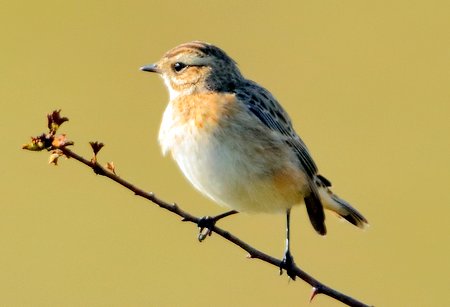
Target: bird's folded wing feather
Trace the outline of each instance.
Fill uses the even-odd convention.
[[[238,88],[235,92],[238,99],[243,102],[250,112],[259,119],[262,123],[273,131],[277,132],[294,151],[298,158],[301,167],[308,176],[311,193],[305,197],[305,203],[310,220],[313,226],[318,233],[322,235],[326,234],[326,229],[324,221],[325,217],[323,207],[317,189],[315,182],[315,177],[319,171],[306,146],[294,130],[290,119],[288,115],[283,109],[270,92],[249,80],[245,87]]]
[[[293,129],[291,121],[288,115],[272,95],[265,89],[253,82],[247,81],[251,83],[236,90],[236,95],[239,100],[243,102],[250,112],[254,115],[266,126],[272,130],[279,133],[280,135],[285,141],[296,153],[302,167],[312,180],[318,171],[317,167],[304,143]]]

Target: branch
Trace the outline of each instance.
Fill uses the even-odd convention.
[[[198,225],[201,219],[180,208],[177,204],[167,202],[157,197],[151,192],[147,192],[118,176],[115,172],[115,168],[113,162],[107,163],[106,168],[99,164],[97,160],[97,155],[103,146],[103,143],[93,142],[90,143],[93,151],[93,158],[89,160],[81,156],[66,147],[73,145],[73,142],[69,141],[64,134],[55,135],[62,123],[69,120],[66,117],[60,118],[60,109],[48,115],[48,124],[49,132],[40,136],[31,138],[31,143],[23,145],[22,148],[27,150],[38,151],[46,150],[51,152],[49,163],[57,164],[59,157],[64,156],[74,159],[89,167],[97,174],[108,178],[128,189],[136,195],[140,196],[152,202],[162,208],[182,217],[182,221],[191,222]],[[369,306],[349,296],[335,290],[319,281],[295,265],[292,270],[294,275],[300,278],[313,287],[310,302],[318,294],[322,294],[333,298],[349,306]],[[282,261],[263,252],[253,247],[229,232],[221,228],[214,225],[210,230],[220,236],[238,246],[249,253],[249,258],[259,259],[273,265],[278,268],[288,269]]]

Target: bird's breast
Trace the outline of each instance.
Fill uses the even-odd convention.
[[[233,147],[227,140],[231,132],[228,128],[238,111],[234,94],[216,94],[210,93],[178,97],[170,102],[164,113],[159,135],[159,140],[164,154],[170,152],[184,174],[195,187],[212,198],[217,194],[214,190],[229,185],[228,182],[237,177],[236,171],[231,167],[237,158],[233,153]]]
[[[200,143],[205,142],[229,119],[237,111],[237,107],[234,94],[201,93],[182,96],[170,101],[164,113],[159,135],[159,140],[164,153],[175,150],[180,146],[185,146],[191,143]]]
[[[184,174],[195,187],[204,194],[219,203],[240,211],[282,211],[299,201],[304,180],[301,172],[294,164],[293,159],[294,155],[287,145],[242,109],[231,93],[223,95],[197,95],[193,97],[180,97],[170,102],[164,114],[159,137],[163,152],[170,152]]]

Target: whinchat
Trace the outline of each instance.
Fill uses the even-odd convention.
[[[294,263],[289,247],[289,233],[290,211],[294,205],[305,203],[310,220],[315,230],[321,235],[326,235],[324,208],[334,212],[351,223],[361,228],[367,224],[367,220],[347,202],[339,197],[330,190],[331,182],[318,173],[318,169],[307,147],[294,130],[289,116],[270,92],[258,84],[245,78],[241,73],[235,61],[219,48],[213,45],[198,41],[193,41],[178,46],[166,52],[162,58],[154,64],[143,66],[141,70],[161,74],[170,95],[170,100],[163,116],[159,134],[159,141],[164,154],[170,152],[184,174],[197,190],[219,204],[232,209],[231,211],[212,219],[212,223],[224,216],[239,212],[285,212],[287,217],[286,246],[283,262],[288,269]]]

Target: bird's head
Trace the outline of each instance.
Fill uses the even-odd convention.
[[[217,92],[232,92],[236,86],[243,78],[236,64],[224,51],[217,47],[210,44],[198,41],[194,41],[188,43],[182,44],[166,52],[162,58],[157,62],[153,64],[141,67],[142,71],[152,72],[160,74],[164,80],[172,99],[182,95],[187,95],[198,92],[216,91]]]

